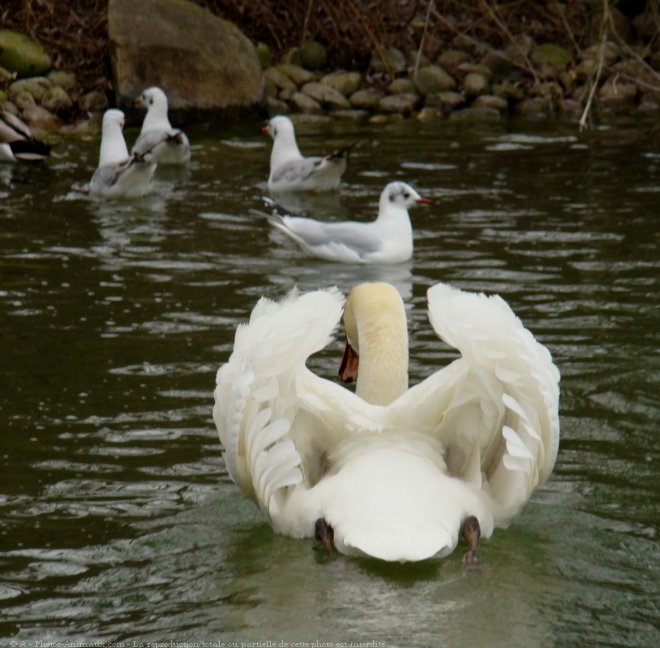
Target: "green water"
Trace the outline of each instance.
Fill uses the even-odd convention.
[[[91,201],[83,190],[97,162],[97,141],[61,141],[52,160],[40,167],[0,166],[0,645],[45,642],[236,642],[381,642],[386,648],[428,646],[660,646],[658,603],[660,564],[658,541],[658,394],[660,138],[657,122],[627,121],[578,136],[574,125],[517,123],[484,126],[404,123],[379,128],[340,124],[333,129],[305,128],[299,138],[302,151],[315,154],[357,140],[341,194],[309,198],[296,206],[324,219],[373,218],[381,188],[394,178],[407,181],[436,204],[413,212],[415,251],[412,262],[386,268],[361,268],[312,260],[268,226],[258,211],[268,171],[269,144],[252,124],[231,132],[192,131],[193,160],[188,171],[158,172],[155,195],[133,203]],[[482,548],[483,571],[465,573],[459,551],[446,559],[397,568],[344,558],[328,560],[308,542],[275,536],[259,512],[228,479],[211,415],[215,371],[231,352],[234,331],[261,295],[280,296],[296,283],[304,290],[336,283],[343,291],[366,278],[392,281],[405,296],[409,313],[412,383],[452,357],[435,338],[425,314],[425,288],[442,279],[464,288],[500,292],[536,336],[549,347],[562,374],[560,453],[554,473],[508,530],[499,530]],[[338,340],[313,364],[316,371],[334,377],[342,350]]]

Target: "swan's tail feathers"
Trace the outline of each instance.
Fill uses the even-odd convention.
[[[492,517],[477,492],[462,481],[447,475],[441,463],[441,448],[428,448],[427,452],[411,452],[405,447],[376,445],[367,452],[357,455],[344,465],[340,472],[324,480],[316,487],[332,494],[324,505],[325,520],[332,526],[337,547],[342,553],[362,555],[393,562],[417,561],[448,554],[455,548],[463,520],[472,515],[478,518],[486,538],[492,533],[493,525]]]
[[[50,154],[51,148],[44,143],[31,137],[30,139],[18,140],[9,143],[12,153],[17,160],[26,161],[44,161]]]
[[[438,335],[461,352],[471,379],[484,392],[482,411],[491,413],[491,420],[499,420],[499,437],[481,448],[481,467],[497,501],[506,503],[504,517],[511,517],[517,512],[533,490],[547,478],[555,463],[559,440],[558,400],[559,396],[559,373],[547,348],[537,341],[501,297],[461,291],[446,284],[439,284],[428,289],[429,318]]]
[[[336,288],[301,294],[295,288],[279,303],[263,297],[253,309],[249,322],[237,328],[233,352],[227,363],[221,367],[217,374],[213,415],[224,450],[226,466],[232,479],[267,512],[272,508],[274,495],[283,488],[302,482],[301,459],[289,433],[297,410],[296,377],[306,371],[305,362],[310,355],[327,345],[341,316],[344,298]]]

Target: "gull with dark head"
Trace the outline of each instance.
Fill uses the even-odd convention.
[[[108,109],[103,116],[99,164],[90,182],[89,189],[91,194],[108,198],[134,198],[143,196],[151,191],[151,181],[156,165],[148,154],[144,155],[136,154],[129,155],[123,135],[124,113],[117,109]]]
[[[273,212],[269,218],[269,223],[290,237],[309,253],[325,260],[352,263],[397,263],[406,261],[411,258],[413,250],[413,234],[408,209],[416,204],[431,203],[429,199],[421,197],[411,186],[403,182],[392,182],[387,185],[381,194],[378,215],[374,221],[368,222],[347,221],[341,222],[323,222],[309,218],[284,215],[281,209],[270,200],[269,204],[273,207]]]
[[[340,183],[341,176],[346,169],[349,147],[343,148],[323,157],[304,157],[298,148],[293,124],[287,116],[276,116],[269,121],[263,132],[269,134],[273,140],[270,162],[270,173],[268,181],[268,190],[273,191],[325,191],[337,189]]]
[[[0,161],[14,162],[21,161],[42,161],[50,155],[50,147],[34,137],[26,124],[16,116],[7,111],[1,111],[0,116]]]
[[[140,155],[150,152],[153,160],[159,165],[179,165],[187,163],[190,159],[191,155],[189,140],[184,132],[171,126],[168,115],[168,101],[164,91],[157,87],[151,87],[144,90],[138,99],[136,99],[136,104],[146,108],[147,112],[143,122],[140,134],[133,147],[132,153]]]

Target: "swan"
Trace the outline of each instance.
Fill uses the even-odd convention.
[[[50,147],[34,137],[29,128],[22,120],[7,111],[0,111],[0,161],[14,162],[21,161],[42,161],[50,155]]]
[[[413,234],[408,209],[416,204],[430,204],[431,200],[422,197],[408,184],[399,181],[388,183],[380,195],[378,215],[374,221],[364,222],[351,221],[326,223],[311,218],[288,215],[268,198],[267,203],[274,209],[268,218],[268,222],[291,238],[310,254],[326,260],[350,263],[376,263],[383,264],[404,262],[411,258],[413,250]]]
[[[270,160],[270,172],[268,180],[268,191],[325,191],[337,189],[340,183],[341,176],[346,170],[349,147],[343,148],[323,157],[304,157],[298,148],[293,124],[287,116],[278,116],[269,120],[268,125],[261,130],[274,140]]]
[[[441,282],[427,292],[430,321],[436,333],[462,355],[412,388],[408,386],[408,337],[404,305],[396,289],[388,283],[364,283],[353,288],[346,301],[335,288],[299,294],[295,289],[279,303],[262,297],[254,308],[248,323],[238,326],[231,358],[217,372],[213,413],[229,475],[245,494],[257,503],[276,532],[296,538],[316,537],[329,548],[345,554],[398,562],[418,561],[451,553],[462,534],[468,542],[465,564],[477,563],[477,539],[490,537],[495,527],[506,527],[552,471],[558,450],[559,373],[548,350],[532,336],[501,297],[462,291]],[[342,315],[347,342],[339,373],[344,380],[357,377],[355,393],[310,371],[305,365],[307,358],[327,345]]]
[[[167,97],[163,90],[157,87],[151,87],[144,90],[136,100],[136,104],[147,109],[140,133],[132,149],[133,154],[144,155],[146,151],[151,153],[152,159],[159,165],[179,165],[187,163],[190,159],[191,155],[189,140],[184,132],[171,126],[168,116],[168,102]]]
[[[128,198],[141,197],[151,191],[151,180],[157,165],[151,160],[150,155],[129,155],[122,131],[124,124],[124,113],[117,109],[109,109],[104,114],[102,122],[102,133],[100,149],[99,164],[90,181],[89,190],[92,195],[110,198]]]

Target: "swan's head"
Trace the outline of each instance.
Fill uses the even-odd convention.
[[[266,127],[262,128],[262,132],[269,135],[273,140],[277,140],[278,138],[295,138],[295,133],[293,124],[288,117],[280,115],[270,119]]]
[[[408,341],[405,309],[400,295],[392,285],[385,283],[364,283],[353,288],[348,297],[343,314],[343,322],[346,335],[346,346],[339,373],[341,379],[345,381],[357,380],[356,393],[369,402],[375,404],[388,404],[408,389]]]
[[[403,182],[398,181],[389,183],[384,189],[381,195],[380,202],[381,211],[389,207],[394,206],[407,210],[410,207],[416,204],[429,204],[433,203],[430,199],[421,197],[411,186]]]
[[[168,105],[167,97],[163,90],[157,87],[151,87],[144,90],[141,94],[135,101],[137,105],[145,108],[149,111],[155,110],[167,115]]]

